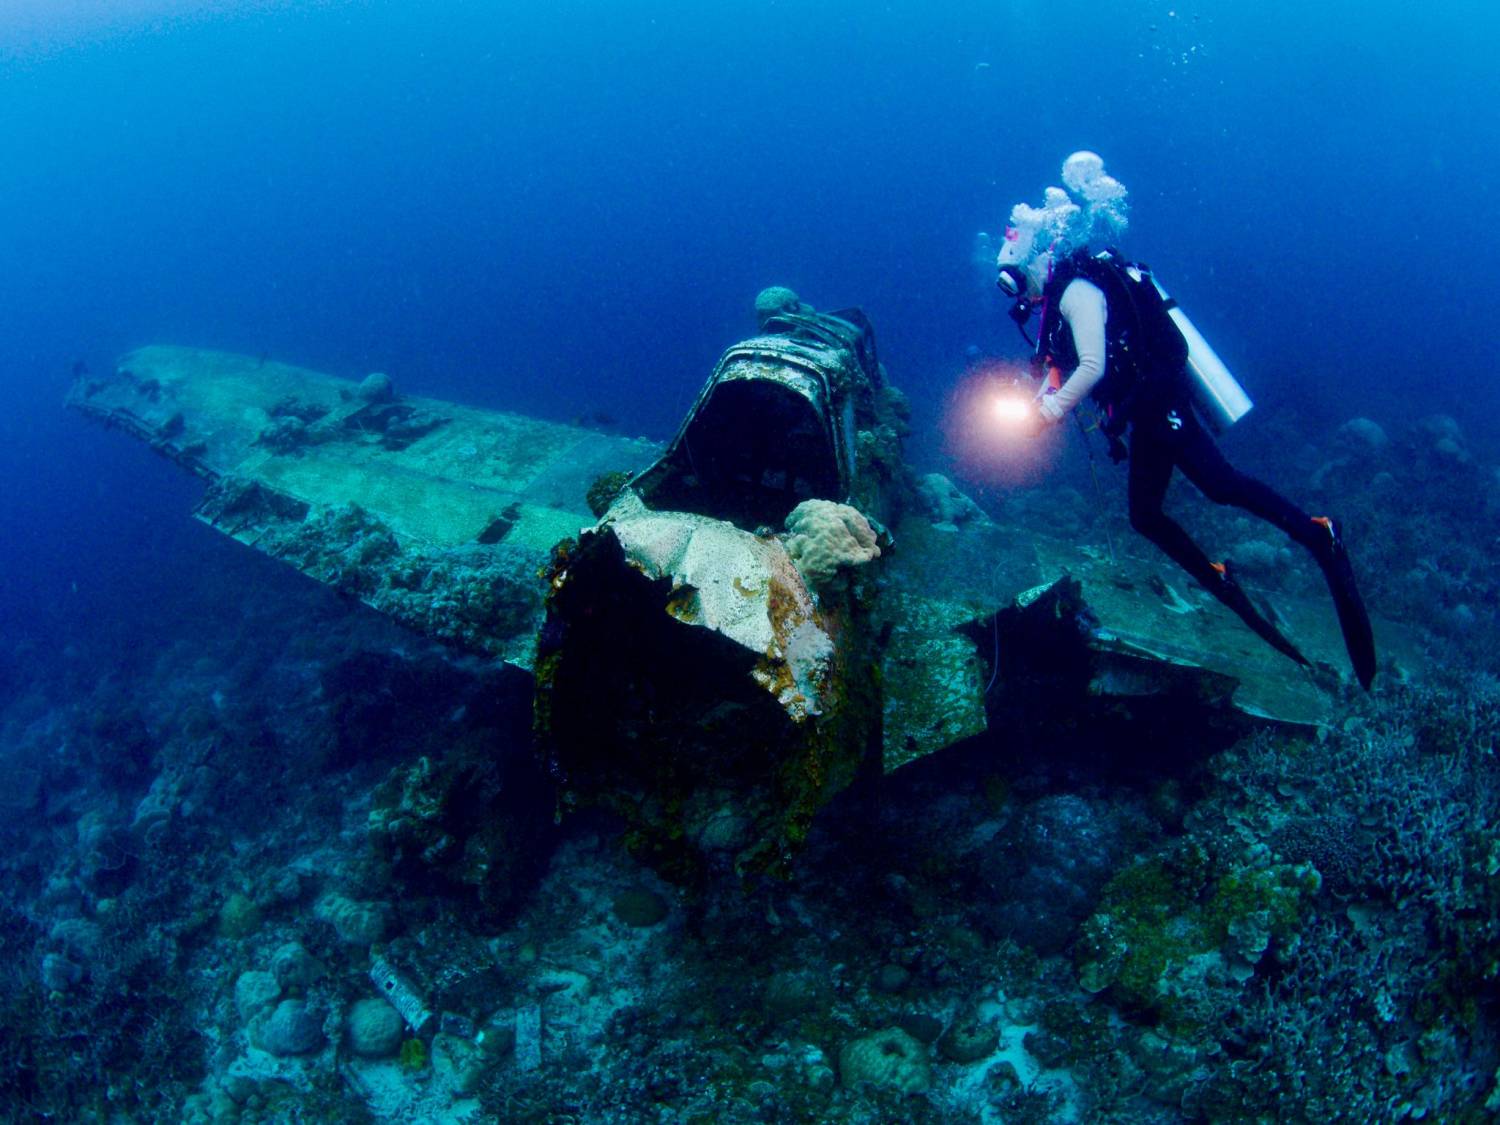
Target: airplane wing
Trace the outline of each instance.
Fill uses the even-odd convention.
[[[362,383],[268,360],[201,349],[152,345],[127,354],[112,377],[79,379],[69,395],[69,406],[127,432],[207,481],[208,490],[195,514],[215,528],[436,638],[530,668],[541,610],[539,574],[554,544],[595,522],[586,500],[589,487],[604,472],[635,472],[655,458],[659,447],[646,442],[509,413],[390,393],[389,383],[375,377]]]

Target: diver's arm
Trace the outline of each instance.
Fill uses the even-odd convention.
[[[1067,286],[1062,295],[1058,309],[1071,331],[1078,364],[1056,393],[1044,395],[1039,404],[1039,412],[1047,422],[1058,422],[1087,396],[1104,374],[1106,362],[1106,341],[1107,301],[1102,290],[1087,280],[1076,279]]]

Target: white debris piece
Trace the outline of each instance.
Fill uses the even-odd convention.
[[[415,988],[384,958],[376,957],[372,962],[370,977],[380,995],[384,996],[399,1013],[415,1034],[421,1035],[435,1017]]]

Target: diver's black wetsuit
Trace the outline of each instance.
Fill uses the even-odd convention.
[[[1128,501],[1130,524],[1233,611],[1268,643],[1299,663],[1308,663],[1299,651],[1250,600],[1226,564],[1214,564],[1175,521],[1163,512],[1163,501],[1174,469],[1179,469],[1211,502],[1237,506],[1277,527],[1312,553],[1328,582],[1357,679],[1368,689],[1376,667],[1372,631],[1342,542],[1333,521],[1310,516],[1268,486],[1230,466],[1196,414],[1188,381],[1186,344],[1175,328],[1143,313],[1131,287],[1125,284],[1125,266],[1111,255],[1093,258],[1082,252],[1063,263],[1048,285],[1038,351],[1051,362],[1080,370],[1080,353],[1066,309],[1068,286],[1084,281],[1102,293],[1109,310],[1104,324],[1094,316],[1093,332],[1104,330],[1107,361],[1088,391],[1110,413],[1106,431],[1116,436],[1129,425]]]
[[[1329,534],[1305,512],[1265,484],[1237,470],[1226,459],[1184,395],[1138,408],[1129,432],[1128,505],[1131,526],[1162,549],[1175,562],[1199,582],[1211,588],[1219,582],[1219,573],[1182,527],[1164,513],[1162,504],[1175,467],[1212,502],[1241,508],[1273,524],[1318,557],[1328,543]]]
[[[1376,668],[1372,628],[1358,593],[1349,559],[1331,521],[1315,519],[1265,484],[1231,466],[1201,422],[1179,380],[1169,380],[1175,391],[1136,405],[1131,418],[1129,438],[1128,507],[1131,526],[1165,552],[1175,563],[1217,596],[1271,645],[1303,664],[1306,659],[1253,606],[1225,567],[1213,564],[1180,526],[1163,512],[1163,501],[1174,469],[1179,469],[1212,502],[1239,507],[1275,526],[1310,551],[1326,577],[1357,678],[1368,689]]]

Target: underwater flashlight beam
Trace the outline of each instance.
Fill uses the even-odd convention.
[[[1031,410],[1029,403],[1022,397],[1014,395],[1004,395],[994,398],[992,406],[995,417],[1001,421],[1009,423],[1019,423],[1025,421],[1029,417]]]

